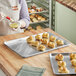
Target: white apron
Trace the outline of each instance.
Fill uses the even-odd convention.
[[[19,20],[19,16],[21,7],[19,3],[19,0],[0,0],[0,12],[2,12],[7,16],[11,17],[13,20],[18,21]],[[5,35],[17,33],[23,32],[23,30],[22,29],[14,30],[11,28],[10,29],[9,23],[7,19],[4,19],[0,21],[0,35]],[[11,7],[16,6],[18,7],[18,10],[13,10],[13,8]]]

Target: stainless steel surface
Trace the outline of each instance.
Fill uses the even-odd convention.
[[[73,68],[72,66],[69,55],[71,53],[61,53],[64,57],[64,60],[62,60],[66,62],[66,65],[67,69],[71,72],[67,73],[59,73],[58,71],[58,67],[56,59],[55,61],[55,56],[60,53],[52,53],[51,55],[50,53],[50,59],[52,67],[54,74],[60,75],[63,74],[61,75],[67,74],[65,75],[70,74],[76,74],[74,66]]]
[[[64,45],[62,46],[56,46],[56,47],[52,49],[47,47],[45,51],[43,52],[37,51],[37,49],[33,47],[28,44],[27,43],[26,39],[30,36],[22,38],[8,41],[4,42],[4,44],[14,51],[18,54],[22,56],[23,57],[28,57],[39,54],[43,53],[54,50],[60,48],[70,45],[70,43],[63,39],[49,32],[48,32],[50,36],[53,35],[58,39],[60,39],[64,41]],[[31,35],[35,38],[36,35]],[[40,33],[41,36],[43,33]]]

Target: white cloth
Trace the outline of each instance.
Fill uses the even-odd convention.
[[[7,16],[11,17],[13,20],[18,21],[19,19],[19,15],[21,7],[18,0],[0,0],[0,12],[2,12]],[[10,28],[9,23],[7,19],[3,19],[5,20],[0,21],[0,35],[5,35],[17,33],[23,32],[23,30],[19,28],[16,30],[12,30],[14,29]],[[13,7],[16,6],[17,6],[18,10],[13,10],[12,6]],[[19,26],[20,28],[20,25]]]

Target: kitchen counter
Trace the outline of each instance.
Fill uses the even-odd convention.
[[[76,0],[55,0],[58,2],[71,9],[76,12]]]
[[[23,58],[19,56],[19,55],[12,51],[6,46],[2,43],[5,41],[6,41],[14,39],[21,38],[26,36],[40,33],[45,32],[51,32],[61,37],[61,36],[50,29],[48,28],[44,29],[40,29],[36,31],[34,30],[29,31],[31,32],[26,31],[25,33],[16,34],[5,36],[1,36],[0,39],[0,68],[4,71],[7,76],[15,76],[18,72],[20,68],[21,68],[23,64],[27,64],[34,67],[39,67],[44,68],[42,67],[46,68],[46,70],[43,76],[57,76],[55,75],[54,75],[51,67],[49,55],[47,54],[53,53],[60,52],[58,53],[62,52],[60,53],[69,52],[75,52],[76,50],[76,45],[75,45],[71,43],[71,45],[67,47],[59,49],[46,53],[42,54],[27,58]],[[69,74],[68,76],[70,76]]]

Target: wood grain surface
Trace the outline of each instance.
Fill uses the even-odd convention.
[[[67,7],[76,12],[76,0],[55,0],[58,2]]]
[[[63,37],[58,34],[52,31],[51,29],[47,28],[46,29],[32,30],[30,32],[26,31],[25,33],[16,34],[5,36],[1,36],[0,39],[0,68],[4,71],[7,76],[16,76],[16,75],[21,67],[22,67],[22,65],[26,64],[31,66],[36,67],[46,68],[46,70],[43,76],[57,76],[55,75],[54,75],[51,67],[49,55],[47,54],[53,53],[57,53],[57,52],[61,53],[68,52],[76,52],[76,45],[75,45],[71,43],[71,45],[67,47],[59,49],[46,53],[42,54],[27,58],[23,58],[21,57],[17,54],[11,50],[6,46],[3,44],[5,40],[6,41],[14,39],[21,38],[26,36],[30,36],[31,35],[40,33],[45,32],[51,32],[61,37]],[[73,76],[71,75],[64,75],[67,76]]]

